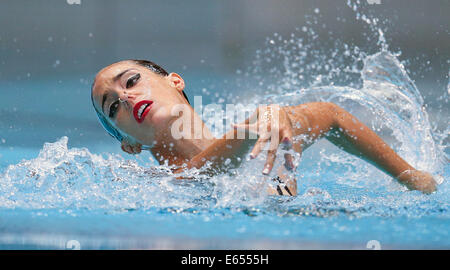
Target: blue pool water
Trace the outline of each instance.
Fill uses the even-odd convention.
[[[299,195],[291,198],[265,195],[264,188],[259,185],[264,158],[244,162],[241,167],[222,175],[207,177],[196,171],[188,172],[195,180],[176,181],[166,167],[157,165],[148,152],[135,157],[122,153],[116,142],[101,129],[90,106],[89,88],[92,75],[45,80],[28,80],[0,82],[0,90],[13,89],[0,103],[0,249],[63,249],[70,248],[93,249],[239,248],[290,249],[366,249],[369,241],[376,240],[382,248],[449,248],[450,212],[448,146],[448,112],[425,108],[422,95],[398,57],[388,49],[382,33],[376,29],[380,47],[370,52],[363,52],[356,47],[338,46],[325,52],[314,41],[314,33],[309,30],[310,41],[293,36],[287,39],[275,35],[266,45],[266,49],[257,52],[254,65],[242,74],[231,78],[216,76],[202,82],[197,74],[187,74],[185,80],[191,82],[190,95],[201,94],[205,104],[223,99],[222,103],[275,103],[290,105],[319,100],[335,102],[351,112],[382,136],[396,151],[416,168],[431,172],[440,183],[437,192],[430,195],[409,191],[372,166],[341,151],[326,141],[320,141],[305,151],[296,172]],[[278,70],[268,70],[268,60],[281,62]],[[214,117],[205,114],[204,119],[214,129]],[[255,77],[260,84],[250,84],[246,77]],[[229,87],[231,91],[221,91],[213,86]],[[448,89],[434,89],[444,96]],[[219,82],[235,80],[230,86]],[[29,99],[38,92],[39,99]],[[268,89],[262,94],[260,88]]]

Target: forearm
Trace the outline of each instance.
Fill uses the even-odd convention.
[[[238,162],[239,158],[242,158],[245,153],[248,149],[251,144],[252,144],[252,140],[246,139],[238,139],[237,130],[233,129],[219,139],[217,139],[206,149],[197,155],[188,162],[187,167],[190,168],[194,167],[199,168],[206,164],[207,162],[211,162],[212,168],[220,168],[225,161],[225,160],[229,159],[234,163]]]
[[[386,143],[373,131],[354,116],[349,113],[335,104],[326,102],[317,102],[287,107],[293,126],[297,128],[294,131],[295,135],[304,135],[305,139],[301,144],[303,150],[319,138],[325,136],[328,140],[348,153],[355,155],[369,162],[375,166],[398,180],[410,189],[416,189],[426,193],[430,193],[436,190],[436,183],[432,176],[425,172],[418,171],[403,159]]]
[[[293,124],[295,135],[302,134],[306,136],[306,140],[302,142],[303,148],[306,148],[318,139],[324,136],[330,141],[347,152],[357,156],[366,160],[392,176],[396,177],[405,170],[415,169],[405,161],[373,131],[354,116],[349,113],[335,104],[324,102],[317,102],[288,107]]]
[[[343,149],[350,153],[357,155],[370,162],[374,165],[395,178],[401,183],[405,185],[410,189],[415,190],[419,190],[425,193],[433,193],[436,189],[436,182],[431,174],[417,170],[404,160],[372,130],[358,120],[352,115],[341,108],[336,106],[335,123],[335,130],[339,136],[330,137],[337,145],[342,144]]]
[[[293,135],[294,137],[293,148],[296,152],[301,154],[302,152],[316,141],[324,136],[327,132],[331,130],[333,125],[333,113],[331,107],[331,103],[319,102],[312,103],[308,103],[295,106],[287,106],[282,108],[287,112],[293,128]]]
[[[338,136],[329,136],[330,141],[334,142],[348,152],[356,155],[368,161],[380,169],[394,177],[398,176],[403,172],[407,170],[413,170],[415,169],[404,160],[386,143],[373,131],[354,116],[339,107],[336,107],[334,131]]]

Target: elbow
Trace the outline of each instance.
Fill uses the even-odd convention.
[[[325,108],[326,112],[330,117],[329,118],[331,122],[331,127],[334,128],[339,126],[346,114],[349,114],[343,108],[336,104],[331,102],[323,102],[323,108]]]

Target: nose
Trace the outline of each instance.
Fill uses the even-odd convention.
[[[132,108],[134,105],[133,99],[135,98],[134,96],[129,94],[125,91],[123,91],[123,92],[119,94],[119,101],[124,104],[126,108]]]
[[[124,102],[128,101],[129,96],[128,96],[126,92],[124,92],[126,91],[122,92],[119,96],[120,101]]]

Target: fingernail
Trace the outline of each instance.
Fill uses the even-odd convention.
[[[286,162],[286,166],[285,166],[287,170],[292,171],[294,167],[292,162]]]
[[[289,138],[285,137],[282,141],[282,143],[286,145],[287,146],[291,145],[291,140]]]
[[[252,159],[256,158],[255,157],[255,156],[252,152],[250,155],[251,160]]]
[[[269,175],[269,168],[265,168],[263,171],[263,174],[267,175],[268,173]]]
[[[281,143],[282,145],[283,150],[289,150],[292,146],[291,140],[288,138],[284,138]]]

